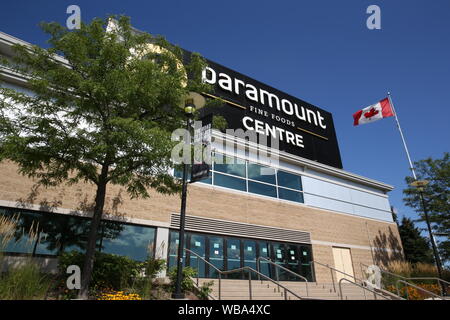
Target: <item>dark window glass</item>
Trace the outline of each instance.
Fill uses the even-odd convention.
[[[101,247],[101,251],[105,253],[114,254],[125,256],[137,261],[144,261],[149,257],[153,258],[154,254],[155,236],[156,232],[155,228],[107,222],[103,221],[101,227],[102,236]]]
[[[301,271],[301,275],[302,275],[308,279],[308,281],[314,281],[311,268],[312,255],[311,246],[302,245],[301,247],[300,245],[300,251]]]
[[[298,245],[291,244],[287,244],[287,263],[286,267],[297,274],[300,274],[300,269],[299,265],[300,261],[298,253]],[[299,281],[301,278],[298,277],[293,274],[286,272],[286,276],[287,280],[294,281]]]
[[[178,247],[179,245],[179,232],[177,231],[173,231],[171,230],[169,234],[169,238],[168,257],[168,264],[167,268],[169,271],[172,269],[177,267]],[[186,251],[183,251],[183,267],[185,267],[186,255]],[[185,232],[185,237],[184,246],[186,249],[186,245],[187,235]]]
[[[212,177],[209,177],[209,178],[198,181],[199,183],[212,184]],[[211,172],[210,175],[212,174]]]
[[[268,242],[260,241],[259,244],[259,257],[262,257],[270,259],[270,246]],[[271,268],[269,262],[268,262],[264,260],[260,260],[260,272],[269,277],[271,276]]]
[[[206,254],[205,244],[206,246],[205,236],[196,234],[190,234],[190,250],[195,253],[199,255],[200,257],[205,258]],[[190,260],[189,264],[192,268],[196,269],[199,277],[205,277],[205,262],[194,254],[189,254]]]
[[[272,243],[273,248],[274,260],[275,263],[284,267],[286,267],[287,257],[285,244],[283,243]],[[281,281],[289,280],[288,279],[287,274],[285,273],[287,272],[280,268],[275,268],[275,279]]]
[[[42,225],[38,222],[40,222],[40,214],[36,213],[20,211],[21,212],[11,212],[6,213],[8,217],[17,217],[17,226],[13,236],[4,249],[5,252],[22,253],[32,253],[35,248],[36,242],[39,232],[42,228]],[[30,237],[30,230],[34,230],[35,234],[35,238]]]
[[[228,238],[227,241],[227,270],[231,270],[236,269],[241,267],[241,253],[240,240],[238,239],[232,238]],[[227,276],[229,278],[242,278],[242,273],[240,272],[234,272],[236,273],[232,273]]]
[[[222,237],[216,237],[210,236],[209,239],[209,262],[214,265],[214,266],[220,270],[224,270],[224,248],[223,244],[224,240]],[[218,275],[218,271],[211,267],[209,267],[209,277],[214,278],[218,278],[219,274]]]
[[[85,252],[88,238],[88,234],[90,229],[90,219],[82,219],[78,217],[71,216],[61,224],[61,241],[62,245],[61,250],[63,252],[77,251],[81,252]],[[100,242],[100,239],[97,240]]]
[[[256,265],[256,259],[257,255],[256,248],[256,242],[251,240],[244,240],[243,242],[243,246],[244,266],[247,266],[253,268],[251,269],[257,270]],[[257,278],[256,274],[252,273],[252,278]],[[246,271],[245,275],[247,279],[248,277],[248,273]]]
[[[282,171],[278,171],[277,175],[278,185],[279,186],[290,188],[297,190],[302,190],[301,178],[300,176],[289,173]]]
[[[276,191],[276,187],[274,186],[264,184],[251,181],[248,181],[248,184],[249,192],[272,197],[277,197]]]
[[[214,173],[214,184],[220,186],[238,190],[242,191],[246,191],[246,181],[243,179],[224,175],[216,173]]]
[[[275,175],[275,171],[273,168],[262,166],[255,164],[249,163],[248,166],[248,178],[250,179],[268,183],[275,184],[276,182]]]
[[[280,200],[281,199],[288,200],[297,202],[302,203],[304,202],[303,198],[303,194],[300,192],[295,191],[287,189],[282,188],[278,188],[278,192]]]
[[[216,154],[215,157],[214,167],[214,171],[216,171],[234,175],[237,176],[246,178],[245,177],[245,172],[246,168],[245,164],[245,160],[243,160],[236,158],[225,156],[221,154]]]

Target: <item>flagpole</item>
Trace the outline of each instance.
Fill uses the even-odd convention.
[[[412,172],[415,181],[417,178],[415,171],[409,152],[400,124],[394,105],[392,101],[391,95],[389,91],[388,94],[388,98],[394,112],[394,115],[396,120],[397,126],[399,130],[403,143],[407,156],[409,162],[410,168],[410,169]]]

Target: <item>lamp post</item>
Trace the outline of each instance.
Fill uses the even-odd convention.
[[[177,276],[175,286],[175,290],[171,297],[174,299],[184,299],[185,297],[181,287],[183,275],[183,254],[184,246],[185,224],[186,203],[187,193],[187,179],[188,169],[190,164],[191,154],[189,154],[189,161],[186,161],[187,159],[186,155],[183,155],[184,161],[183,165],[182,186],[181,206],[180,213],[180,224],[179,241],[177,257]],[[195,111],[205,105],[205,100],[201,95],[191,91],[184,101],[184,111],[186,115],[186,139],[185,143],[191,144],[191,137],[190,133],[191,123],[191,119]]]
[[[423,194],[424,187],[426,187],[429,183],[429,181],[425,180],[416,180],[410,184],[412,185],[410,186],[416,187],[419,192],[419,194],[421,201],[422,207],[424,214],[429,234],[430,241],[432,246],[434,257],[435,259],[438,272],[439,278],[442,279],[442,267],[441,263],[436,244],[434,240],[434,238],[431,226],[429,219],[426,205]],[[444,289],[444,294],[446,294],[445,291]]]

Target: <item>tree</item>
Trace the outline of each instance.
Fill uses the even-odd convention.
[[[171,140],[171,134],[175,129],[184,127],[185,117],[183,110],[178,107],[189,91],[210,92],[211,88],[201,81],[201,73],[206,64],[199,54],[192,53],[183,66],[183,51],[163,39],[133,30],[127,17],[115,17],[115,28],[106,28],[110,19],[95,19],[89,24],[82,24],[79,30],[70,31],[56,23],[41,23],[42,28],[50,37],[48,50],[35,46],[15,46],[16,55],[9,67],[28,78],[28,85],[34,95],[29,95],[12,89],[0,88],[0,160],[7,159],[18,164],[20,173],[36,179],[40,185],[54,186],[64,183],[72,184],[79,182],[92,183],[96,188],[96,192],[84,264],[80,298],[87,298],[94,261],[95,245],[104,208],[107,184],[123,185],[132,198],[149,196],[148,189],[152,188],[162,194],[174,194],[181,190],[180,182],[172,177],[169,170],[174,165],[169,155],[176,142]],[[156,45],[157,50],[149,50],[149,43]]]
[[[425,263],[433,263],[433,257],[432,252],[428,243],[427,239],[422,236],[420,230],[416,227],[411,219],[404,217],[401,222],[401,225],[398,227],[401,240],[402,240],[403,248],[406,260],[412,263],[422,262]]]
[[[447,234],[445,241],[440,241],[439,248],[441,259],[449,261],[450,255],[450,243],[449,239],[450,229],[450,161],[449,163],[450,153],[446,152],[442,159],[435,159],[429,158],[415,162],[416,173],[419,180],[426,180],[430,183],[422,190],[425,205],[428,213],[430,222],[434,233]],[[425,221],[419,190],[413,187],[409,187],[403,190],[405,204],[420,214],[420,221]],[[406,181],[408,185],[414,181],[413,177],[406,177]]]

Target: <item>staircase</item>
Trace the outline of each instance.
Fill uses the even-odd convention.
[[[341,300],[338,286],[335,293],[333,283],[323,283],[309,282],[306,286],[306,282],[289,282],[281,281],[280,284],[286,287],[304,299],[325,300]],[[221,300],[250,300],[249,285],[249,280],[221,279]],[[251,280],[252,296],[252,300],[285,300],[284,289],[269,281]],[[370,292],[352,284],[342,283],[343,300],[375,300],[375,296]],[[214,281],[211,294],[215,299],[219,299],[219,284],[218,279],[199,279],[199,286],[207,282]],[[299,299],[287,291],[287,300],[299,300]],[[376,296],[376,300],[383,300],[384,297]],[[308,293],[305,287],[308,286]],[[386,299],[390,299],[388,296]]]

